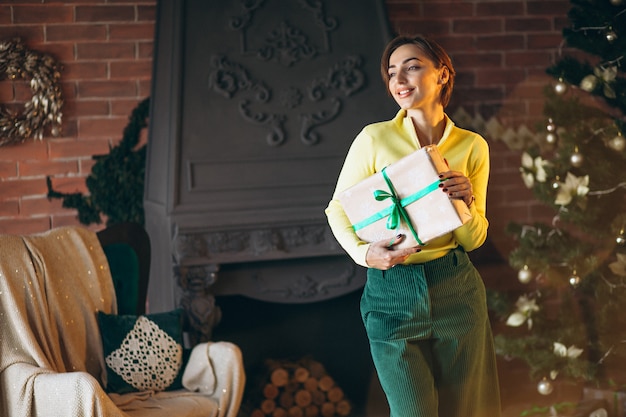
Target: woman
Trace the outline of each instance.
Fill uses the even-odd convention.
[[[368,268],[367,279],[361,301],[361,313],[369,340],[372,357],[393,417],[498,417],[500,413],[499,391],[492,335],[487,313],[485,290],[482,279],[465,253],[479,247],[485,241],[488,224],[486,217],[486,194],[489,172],[489,152],[487,142],[475,133],[456,127],[444,112],[453,89],[455,74],[449,55],[436,43],[421,36],[409,37],[401,36],[392,40],[386,47],[381,60],[381,72],[389,93],[401,108],[394,119],[366,126],[355,139],[347,155],[337,183],[335,193],[326,210],[330,226],[337,240],[355,262]],[[435,143],[450,166],[450,171],[440,173],[440,190],[453,199],[462,199],[471,210],[472,220],[459,228],[420,247],[399,249],[394,246],[405,238],[401,234],[390,240],[368,243],[357,237],[338,199],[339,193],[421,147]]]

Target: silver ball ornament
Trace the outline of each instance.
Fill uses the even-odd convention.
[[[581,280],[580,276],[577,275],[575,271],[574,272],[570,277],[569,279],[569,283],[573,288],[577,288],[579,285],[581,281]]]
[[[557,143],[558,139],[557,135],[556,134],[551,132],[552,133],[548,133],[545,138],[546,142],[551,145],[555,145]]]
[[[608,42],[612,43],[613,42],[618,38],[617,34],[612,30],[609,30],[605,35]]]
[[[626,139],[620,134],[619,134],[613,138],[608,142],[608,146],[612,149],[619,152],[625,151],[623,150],[626,149]]]
[[[529,283],[532,279],[532,273],[526,264],[524,267],[518,271],[518,279],[521,283],[525,284]]]
[[[576,150],[570,157],[570,162],[573,166],[578,168],[582,166],[584,162],[584,156]]]
[[[556,130],[556,126],[553,121],[552,119],[549,119],[547,124],[546,129],[548,132],[555,132]]]
[[[552,393],[554,389],[553,384],[548,379],[544,378],[538,383],[537,387],[537,391],[541,394],[546,396]]]
[[[562,79],[558,79],[560,80],[554,85],[554,89],[557,94],[560,95],[564,94],[567,90],[567,85]]]
[[[620,234],[616,237],[616,241],[617,245],[622,246],[626,245],[626,237],[624,233],[624,231],[620,231]]]

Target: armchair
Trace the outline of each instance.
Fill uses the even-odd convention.
[[[119,393],[107,392],[107,373],[98,313],[115,317],[118,311],[135,314],[144,312],[147,276],[145,257],[149,255],[149,246],[137,226],[122,225],[97,233],[81,227],[62,227],[34,235],[0,235],[1,256],[0,261],[0,415],[34,417],[140,417],[236,417],[240,405],[245,381],[241,353],[236,345],[224,342],[208,342],[193,347],[187,365],[180,370],[183,388],[169,391],[148,390]],[[130,271],[145,276],[130,288],[117,281],[118,295],[111,272],[115,269],[116,275]],[[134,259],[127,271],[122,263],[112,266],[121,259],[120,252]],[[130,245],[131,251],[121,246],[123,241]]]

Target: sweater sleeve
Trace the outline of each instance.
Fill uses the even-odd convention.
[[[369,248],[369,243],[362,241],[356,234],[338,198],[339,194],[346,189],[375,173],[374,161],[367,158],[373,156],[372,147],[372,138],[365,131],[361,131],[354,140],[348,152],[338,178],[334,194],[325,211],[331,231],[340,245],[357,264],[367,267],[366,260],[366,254]]]
[[[487,142],[480,138],[472,148],[469,156],[468,165],[466,174],[472,183],[473,193],[475,197],[475,201],[470,207],[472,218],[469,222],[454,231],[453,234],[456,241],[468,252],[478,248],[485,242],[487,236],[488,222],[486,215],[486,204],[487,188],[489,177],[490,166],[489,157],[489,150]]]

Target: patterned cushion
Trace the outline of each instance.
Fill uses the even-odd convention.
[[[104,355],[107,368],[107,392],[125,393],[136,391],[160,391],[182,388],[181,382],[183,361],[182,310],[179,309],[171,312],[146,315],[142,316],[124,315],[112,315],[98,312],[98,320],[102,337]]]

